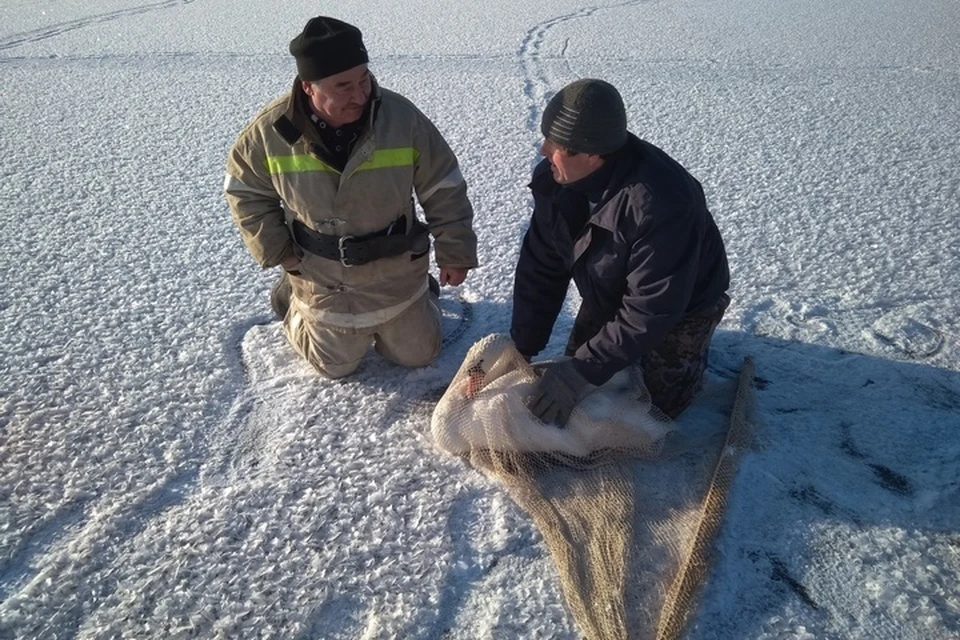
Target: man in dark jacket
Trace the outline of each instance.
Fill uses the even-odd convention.
[[[629,365],[640,366],[653,404],[671,418],[681,414],[702,387],[710,340],[728,304],[729,269],[722,238],[706,204],[701,185],[679,164],[660,149],[628,132],[622,98],[612,84],[585,78],[566,86],[550,100],[541,122],[543,160],[534,171],[530,186],[534,199],[534,213],[523,243],[516,273],[511,335],[519,351],[529,359],[545,348],[564,301],[571,277],[583,299],[565,353],[572,358],[542,365],[540,382],[527,404],[544,423],[565,424],[574,406],[586,393]]]

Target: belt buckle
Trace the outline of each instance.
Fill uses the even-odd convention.
[[[347,236],[341,236],[338,241],[339,260],[344,267],[351,267],[356,266],[347,262],[347,258],[346,251],[347,247],[346,245],[347,241],[355,239],[353,235],[349,235]]]

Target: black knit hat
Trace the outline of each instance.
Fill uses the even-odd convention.
[[[361,31],[356,27],[334,18],[319,16],[309,20],[301,33],[290,42],[289,51],[295,58],[300,79],[304,81],[315,81],[339,73],[368,62],[368,55],[363,43]]]
[[[541,124],[541,132],[546,139],[560,146],[575,152],[605,155],[620,149],[626,142],[628,136],[624,103],[617,89],[605,81],[594,79],[580,79],[568,85],[555,94],[546,107]]]

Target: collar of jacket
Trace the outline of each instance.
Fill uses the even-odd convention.
[[[591,173],[577,181],[567,184],[564,188],[580,193],[589,201],[596,204],[604,201],[611,183],[611,179],[620,165],[620,160],[626,151],[622,149],[607,157],[602,165]]]
[[[312,124],[307,106],[307,97],[303,91],[300,79],[298,75],[294,81],[293,86],[288,99],[286,111],[273,124],[274,129],[291,145],[295,144],[301,137],[305,137],[309,143],[324,145]],[[371,132],[381,103],[382,93],[375,78],[371,73],[371,103],[366,130]]]
[[[623,151],[613,167],[602,195],[589,219],[589,223],[612,232],[617,229],[616,208],[603,206],[635,181],[634,175],[643,161],[642,141],[633,134],[629,134],[628,140]],[[533,193],[551,200],[555,198],[564,199],[564,191],[575,192],[581,197],[585,194],[573,188],[558,184],[553,177],[549,161],[545,159],[535,168],[529,187]]]

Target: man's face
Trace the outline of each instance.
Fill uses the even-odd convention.
[[[360,119],[371,93],[371,77],[366,64],[362,64],[350,69],[317,81],[302,83],[303,90],[309,96],[311,105],[316,114],[331,126],[335,128],[355,122]]]
[[[569,184],[577,181],[592,173],[602,166],[604,161],[600,155],[573,152],[557,145],[549,140],[545,139],[541,146],[540,152],[542,156],[548,159],[551,165],[554,179],[559,184]]]

